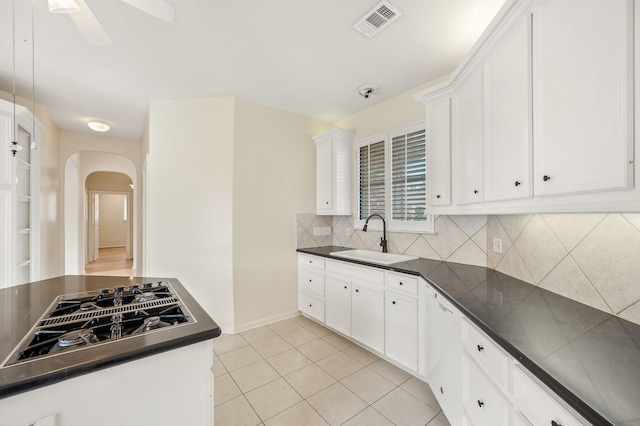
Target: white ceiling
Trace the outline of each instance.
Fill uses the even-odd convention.
[[[91,119],[106,121],[113,127],[107,136],[136,140],[141,138],[150,101],[225,96],[236,96],[322,120],[332,122],[453,71],[502,5],[505,0],[390,0],[404,14],[371,40],[350,28],[359,18],[377,4],[379,0],[169,0],[176,8],[176,22],[172,25],[161,22],[118,0],[85,0],[114,41],[110,47],[96,47],[88,44],[68,16],[48,13],[46,0],[32,0],[35,7],[35,83],[36,101],[45,106],[60,129],[91,133],[85,124]],[[31,99],[32,74],[31,57],[31,0],[0,0],[0,90],[12,92],[12,1],[16,3],[16,82],[18,95]],[[365,83],[374,83],[380,86],[379,94],[366,100],[357,94],[358,87]]]

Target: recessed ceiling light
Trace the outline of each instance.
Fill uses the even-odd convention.
[[[106,123],[94,121],[92,121],[88,123],[88,127],[93,130],[97,132],[105,132],[109,130],[110,130],[110,126]]]
[[[79,6],[75,1],[71,0],[48,0],[49,11],[53,13],[71,13],[76,12],[82,10]]]

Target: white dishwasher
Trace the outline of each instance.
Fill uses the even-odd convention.
[[[428,291],[427,324],[427,381],[450,423],[454,426],[462,424],[462,378],[461,374],[462,368],[462,338],[461,331],[462,317],[460,313],[455,307],[433,288],[429,286]]]

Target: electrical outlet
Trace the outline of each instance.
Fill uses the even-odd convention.
[[[502,243],[503,242],[501,238],[493,238],[493,252],[500,253],[502,253],[503,252]]]
[[[344,230],[345,236],[348,237],[351,235],[351,229],[348,227],[347,226]]]
[[[313,230],[313,236],[321,236],[322,234],[322,228],[320,227],[314,227]]]
[[[321,234],[322,232],[322,236],[327,236],[331,235],[331,227],[322,227]]]

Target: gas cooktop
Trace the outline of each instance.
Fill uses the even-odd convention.
[[[7,359],[0,366],[3,367],[33,361],[73,351],[160,331],[163,329],[196,322],[178,297],[169,282],[155,282],[108,288],[92,292],[59,296],[54,301]]]

